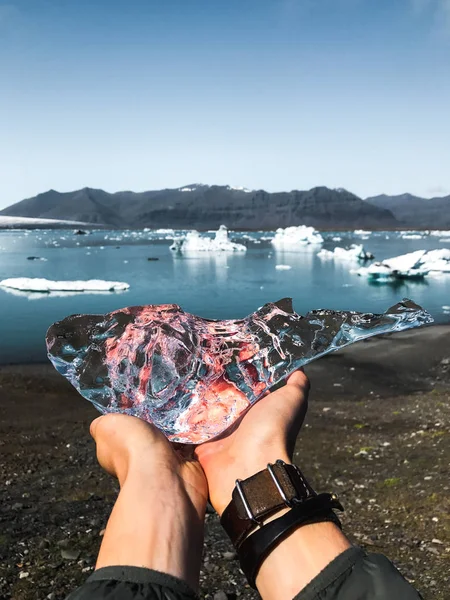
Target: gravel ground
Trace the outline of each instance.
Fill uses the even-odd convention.
[[[297,444],[295,460],[319,491],[337,491],[346,509],[342,525],[352,541],[369,551],[385,553],[427,599],[445,600],[449,597],[450,573],[450,328],[438,327],[359,345],[311,365],[312,392],[308,416]],[[47,365],[0,367],[0,600],[62,600],[92,572],[106,522],[119,488],[115,481],[99,469],[87,426],[98,413]],[[201,596],[218,600],[259,597],[246,584],[235,555],[213,512],[206,516],[204,558],[201,574]]]

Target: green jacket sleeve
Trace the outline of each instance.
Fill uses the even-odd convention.
[[[390,561],[384,556],[380,554],[367,554],[359,548],[354,547],[345,551],[333,561],[296,596],[294,600],[419,600],[423,597],[408,583]]]

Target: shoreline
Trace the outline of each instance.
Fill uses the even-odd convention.
[[[406,389],[414,392],[414,384],[421,390],[427,384],[431,384],[433,380],[433,370],[439,365],[441,360],[450,357],[450,322],[448,323],[434,323],[417,328],[404,331],[378,335],[356,343],[311,362],[304,367],[312,381],[321,393],[330,393],[335,386],[329,383],[331,379],[341,380],[340,370],[351,369],[354,373],[357,368],[365,373],[365,383],[354,376],[347,387],[351,395],[368,393],[372,384],[384,393],[392,394],[396,389],[399,394]],[[0,377],[5,373],[35,376],[65,380],[56,370],[48,359],[29,362],[0,363]],[[374,379],[370,374],[374,369],[378,373]],[[322,379],[325,372],[329,379]],[[433,347],[427,346],[432,342]]]

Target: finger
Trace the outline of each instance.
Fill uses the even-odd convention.
[[[286,385],[289,386],[295,386],[303,392],[308,392],[310,388],[310,383],[308,378],[302,369],[298,369],[300,370],[295,371],[287,378]]]

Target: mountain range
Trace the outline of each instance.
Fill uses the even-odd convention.
[[[325,229],[350,229],[363,228],[374,229],[417,228],[450,228],[450,196],[443,198],[424,199],[406,194],[399,196],[378,196],[364,200],[346,190],[315,186],[312,190],[269,193],[263,190],[250,190],[216,185],[192,184],[181,188],[157,190],[137,193],[129,191],[109,193],[99,189],[85,188],[72,192],[62,193],[52,190],[24,200],[0,211],[0,215],[77,221],[116,228],[188,228],[205,229],[216,228],[222,224],[235,229],[271,229],[303,224]]]

